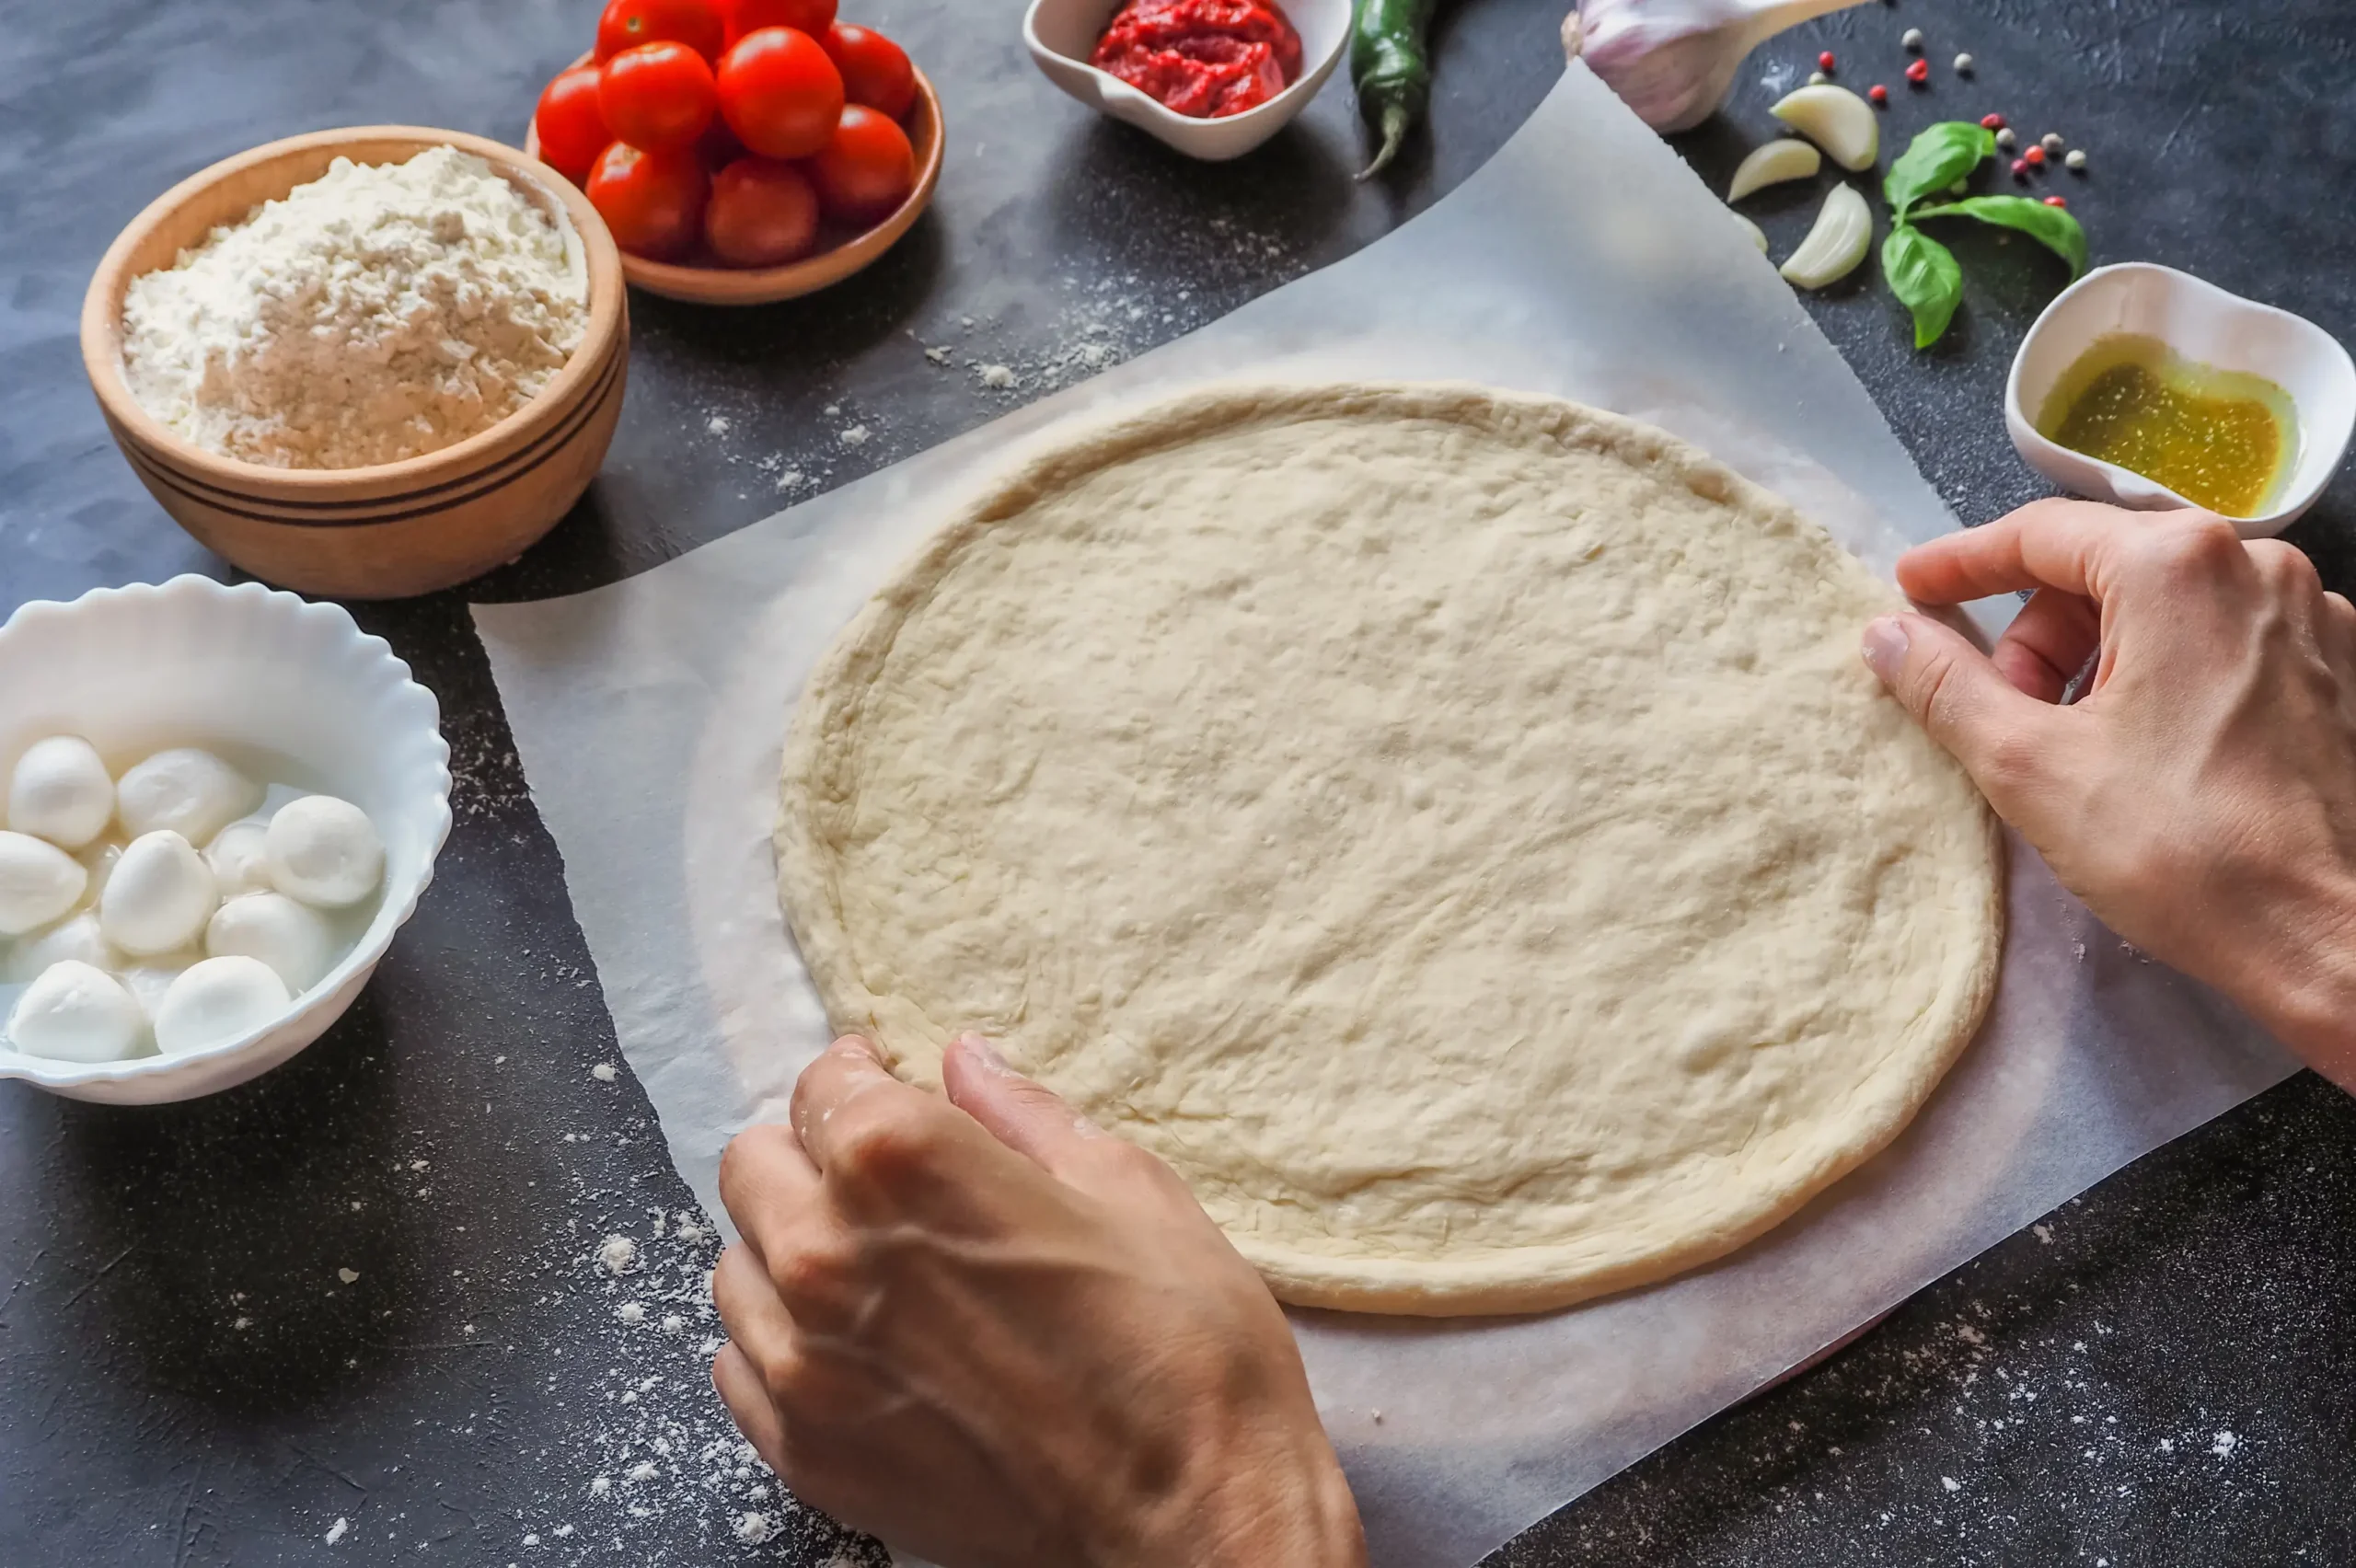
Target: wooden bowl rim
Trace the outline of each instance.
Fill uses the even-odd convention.
[[[332,492],[364,490],[391,495],[456,478],[498,460],[517,443],[532,441],[597,378],[627,324],[621,255],[595,207],[556,170],[519,149],[471,133],[423,126],[383,124],[326,130],[272,141],[208,166],[173,186],[141,211],[108,248],[86,293],[79,331],[86,372],[110,425],[190,478],[235,493],[332,499]],[[131,281],[129,258],[199,195],[231,177],[277,162],[370,142],[409,144],[415,153],[443,144],[482,157],[511,180],[525,180],[564,209],[582,239],[589,282],[589,320],[569,361],[542,392],[492,426],[448,447],[395,463],[333,469],[283,468],[247,462],[202,448],[162,424],[131,393],[122,372],[121,308]]]
[[[930,203],[945,157],[946,133],[938,93],[924,72],[911,63],[920,104],[928,110],[932,133],[928,145],[920,149],[916,188],[894,213],[834,248],[776,268],[745,269],[692,266],[653,260],[620,253],[621,267],[628,282],[659,295],[687,303],[730,306],[776,303],[818,291],[866,269],[902,237]],[[537,157],[537,123],[527,122],[525,149]],[[592,53],[584,52],[565,68],[571,70],[592,60]]]

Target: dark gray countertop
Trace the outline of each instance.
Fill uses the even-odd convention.
[[[552,847],[533,812],[461,594],[356,609],[441,697],[456,756],[457,826],[433,889],[350,1018],[289,1066],[215,1100],[145,1113],[89,1107],[0,1087],[0,1564],[826,1562],[845,1542],[745,1472],[704,1379],[699,1273],[710,1260],[642,1095],[619,1060]],[[2356,1560],[2350,1300],[2356,1111],[2304,1077],[2138,1164],[1927,1292],[1829,1364],[1691,1434],[1507,1548],[1513,1563],[2250,1562]],[[986,421],[1008,406],[1183,332],[1380,234],[1463,178],[1517,126],[1559,72],[1557,0],[1461,0],[1443,23],[1437,130],[1391,186],[1350,186],[1359,144],[1345,85],[1258,156],[1223,169],[1191,165],[1062,99],[1020,55],[1014,7],[890,1],[854,9],[906,40],[941,88],[954,146],[935,211],[875,270],[813,301],[731,315],[637,297],[631,395],[604,478],[556,536],[471,595],[527,598],[614,580]],[[0,28],[17,47],[0,159],[0,605],[189,570],[219,571],[141,491],[100,426],[79,370],[75,317],[90,267],[120,225],[176,178],[263,139],[329,124],[402,120],[516,138],[537,86],[586,40],[594,0],[6,4]],[[2102,259],[2165,260],[2355,335],[2356,15],[2337,0],[2228,8],[2159,0],[1904,0],[1825,19],[1761,52],[1726,117],[1680,144],[1715,184],[1763,126],[1770,78],[1836,49],[1844,82],[1891,82],[1890,133],[1993,107],[2091,147],[2088,177],[2063,180]],[[2027,248],[1965,242],[1969,301],[1948,344],[1914,356],[1896,306],[1865,283],[1837,288],[1812,306],[1934,484],[1968,523],[2040,492],[2003,438],[1997,398],[2017,336],[2060,279]],[[2356,492],[2345,479],[2295,536],[2342,589],[2356,578]],[[1807,225],[1807,197],[1755,201],[1781,254]],[[1899,31],[1932,32],[1933,89],[1905,89]],[[591,1256],[616,1231],[637,1237],[646,1266],[616,1281]],[[981,386],[981,363],[1018,371],[1011,393]],[[1981,62],[1968,86],[1945,69],[1958,48]]]

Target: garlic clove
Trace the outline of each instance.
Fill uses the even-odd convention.
[[[1743,214],[1729,212],[1729,215],[1754,243],[1761,253],[1765,254],[1769,249],[1769,240],[1763,230]]]
[[[1769,111],[1815,143],[1845,169],[1860,171],[1872,167],[1878,155],[1878,121],[1872,106],[1854,93],[1837,85],[1805,86],[1784,97]]]
[[[1831,189],[1807,236],[1780,269],[1783,277],[1801,288],[1820,289],[1846,276],[1861,263],[1869,249],[1872,233],[1872,214],[1865,198],[1853,186],[1843,183]]]
[[[1807,141],[1787,138],[1767,143],[1748,155],[1735,171],[1727,198],[1729,202],[1738,201],[1758,190],[1773,184],[1812,178],[1820,170],[1822,158],[1817,147]]]

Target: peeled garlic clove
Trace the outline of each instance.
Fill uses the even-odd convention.
[[[1755,149],[1743,159],[1734,174],[1727,199],[1730,203],[1771,184],[1812,178],[1819,171],[1822,159],[1818,148],[1807,141],[1787,138],[1771,142]]]
[[[1769,250],[1769,240],[1764,232],[1753,222],[1741,213],[1728,213],[1752,240],[1762,255]]]
[[[1803,87],[1789,94],[1772,108],[1771,113],[1814,142],[1844,168],[1858,172],[1872,167],[1878,155],[1878,121],[1870,104],[1845,87],[1828,84]]]
[[[1854,187],[1844,183],[1831,189],[1807,236],[1779,271],[1786,280],[1799,287],[1820,289],[1845,276],[1858,266],[1869,249],[1872,233],[1871,211],[1865,197]]]

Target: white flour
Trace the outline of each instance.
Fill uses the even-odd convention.
[[[230,457],[277,467],[344,468],[398,461],[449,446],[496,423],[543,390],[579,344],[588,321],[586,263],[577,235],[542,212],[479,157],[439,145],[398,165],[358,166],[340,157],[320,179],[261,207],[130,285],[124,305],[125,369],[132,392],[147,411],[191,442]]]

